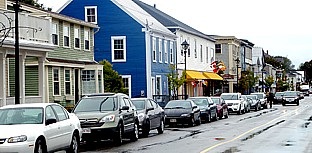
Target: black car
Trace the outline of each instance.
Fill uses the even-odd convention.
[[[250,108],[256,111],[260,110],[261,108],[261,103],[258,97],[256,96],[258,95],[246,95],[247,99],[251,101],[251,105]]]
[[[165,111],[165,124],[171,126],[169,125],[184,124],[188,124],[189,126],[193,126],[195,122],[197,126],[201,124],[200,111],[199,107],[191,100],[173,100],[168,102],[164,109]]]
[[[218,114],[217,105],[210,99],[212,98],[206,97],[190,97],[189,99],[194,101],[195,104],[199,106],[200,110],[200,113],[201,119],[205,121],[205,122],[209,122],[212,120],[210,119],[217,120],[218,120]]]
[[[285,106],[287,104],[288,104],[295,103],[293,104],[299,105],[299,99],[300,101],[299,95],[297,91],[285,91],[284,93],[282,105]]]
[[[143,137],[147,137],[149,134],[150,130],[157,129],[158,133],[161,134],[163,133],[164,129],[164,111],[153,99],[145,98],[132,98],[131,100],[136,107],[138,115],[139,123],[139,131],[142,132]]]
[[[272,102],[277,103],[282,103],[283,101],[284,92],[276,92],[274,97],[274,101]]]

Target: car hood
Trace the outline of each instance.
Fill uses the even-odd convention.
[[[183,114],[187,114],[192,112],[191,109],[165,109],[165,114],[168,116],[181,116]]]
[[[239,100],[225,100],[225,103],[228,103],[226,104],[231,103],[241,103],[241,101]]]
[[[204,110],[208,109],[208,106],[198,106],[200,110]]]
[[[294,96],[284,96],[284,98],[297,98]]]
[[[6,138],[13,137],[17,136],[26,135],[28,140],[33,140],[35,136],[35,135],[39,135],[39,130],[40,131],[44,131],[43,130],[42,128],[44,127],[43,124],[18,124],[16,125],[0,125],[0,132],[1,130],[0,138]],[[34,134],[37,132],[38,134]]]
[[[75,112],[75,115],[80,119],[84,119],[97,118],[99,120],[105,116],[114,113],[110,111],[108,113],[108,111],[106,112]]]

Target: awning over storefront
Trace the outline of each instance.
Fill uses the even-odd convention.
[[[202,72],[198,71],[194,71],[188,70],[187,69],[186,74],[187,79],[194,79],[201,80],[206,79],[208,78],[204,76]]]
[[[217,74],[212,72],[205,72],[203,73],[204,75],[207,79],[216,80],[222,80],[224,79]]]

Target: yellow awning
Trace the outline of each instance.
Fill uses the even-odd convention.
[[[187,70],[186,73],[187,80],[188,79],[198,79],[199,80],[206,79],[208,78],[204,76],[202,72],[196,71]]]
[[[204,77],[205,75],[208,79],[215,80],[222,80],[224,79],[217,74],[212,72],[204,72]]]

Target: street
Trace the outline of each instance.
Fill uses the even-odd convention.
[[[301,100],[299,106],[291,105],[283,106],[279,104],[273,105],[273,109],[266,109],[255,112],[254,111],[241,115],[231,114],[228,119],[224,119],[208,123],[201,124],[200,126],[190,127],[175,127],[166,128],[164,134],[158,135],[156,130],[152,130],[148,138],[141,138],[136,142],[130,142],[130,140],[125,140],[123,145],[119,146],[115,146],[112,142],[108,141],[99,142],[95,142],[91,144],[82,144],[80,147],[80,152],[125,152],[129,153],[134,152],[147,153],[172,152],[176,153],[180,152],[197,153],[203,153],[207,152],[218,153],[233,153],[237,152],[244,153],[258,153],[262,152],[279,153],[295,153],[293,152],[307,153],[312,151],[312,125],[310,125],[312,118],[312,97],[305,97],[305,99]]]

